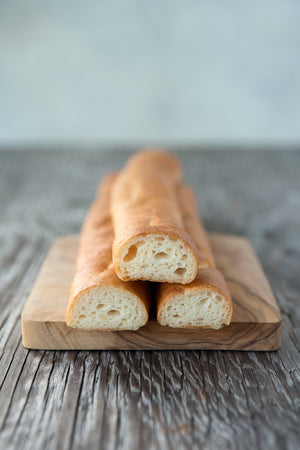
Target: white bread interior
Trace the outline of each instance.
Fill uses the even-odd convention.
[[[159,318],[159,322],[161,325],[178,328],[197,328],[208,327],[214,329],[218,329],[225,325],[229,325],[231,317],[231,306],[226,297],[217,291],[209,290],[207,288],[199,289],[188,292],[184,292],[175,296],[168,302],[164,304],[160,311]]]
[[[76,328],[91,330],[95,329],[108,330],[136,330],[145,325],[148,319],[148,315],[147,311],[139,297],[131,293],[113,286],[96,286],[79,293],[76,299],[76,303],[68,316],[67,324]]]
[[[130,239],[122,248],[119,258],[119,270],[122,274],[122,279],[125,280],[141,279],[153,281],[165,281],[184,284],[189,282],[194,278],[195,270],[195,256],[191,249],[182,240],[173,238],[164,234],[149,234],[135,237]]]

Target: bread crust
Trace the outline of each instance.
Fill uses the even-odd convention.
[[[145,313],[145,324],[148,320],[150,305],[150,296],[148,283],[140,281],[124,282],[117,277],[113,268],[112,261],[112,246],[114,235],[110,212],[110,200],[111,190],[116,178],[117,174],[109,174],[100,185],[97,196],[89,211],[82,229],[79,246],[76,264],[76,272],[70,289],[70,293],[66,317],[66,321],[68,325],[72,326],[72,317],[78,298],[84,293],[94,288],[109,287],[115,288],[119,294],[123,292],[134,296],[143,308]],[[119,328],[105,328],[107,330],[116,330]],[[91,328],[94,329],[104,329],[104,328]]]
[[[180,295],[184,298],[187,294],[206,291],[207,293],[212,292],[219,293],[225,299],[228,306],[228,312],[227,317],[224,317],[224,324],[229,326],[232,316],[232,302],[231,295],[226,282],[221,272],[216,269],[214,258],[205,229],[197,212],[197,198],[193,190],[188,185],[180,185],[177,190],[178,200],[182,216],[183,223],[186,231],[191,237],[196,244],[199,256],[199,266],[196,278],[189,284],[182,285],[176,283],[172,284],[166,283],[162,283],[158,284],[156,295],[156,301],[157,319],[160,324],[165,325],[162,322],[162,314],[166,305],[171,305],[175,298]],[[181,325],[182,328],[210,328],[197,326]]]
[[[215,262],[212,250],[203,224],[198,214],[197,196],[191,187],[186,184],[180,184],[177,189],[178,204],[180,209],[182,220],[185,230],[189,235],[193,241],[197,249],[198,255],[198,268],[207,268],[205,267],[215,268]]]
[[[161,151],[147,150],[133,156],[119,175],[113,187],[111,208],[115,235],[113,246],[113,264],[118,277],[124,280],[130,279],[123,272],[121,267],[122,257],[125,248],[130,245],[130,240],[153,234],[165,235],[172,239],[181,241],[189,250],[193,256],[194,266],[192,275],[190,280],[181,282],[185,283],[191,281],[196,277],[198,261],[198,251],[193,241],[184,228],[176,191],[181,181],[182,173],[181,167],[177,159],[172,155]],[[138,279],[145,279],[141,273]],[[156,279],[151,277],[151,281],[159,281]]]

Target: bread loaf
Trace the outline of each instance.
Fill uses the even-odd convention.
[[[136,330],[147,323],[148,319],[150,303],[148,283],[140,281],[133,281],[126,283],[117,277],[113,268],[112,259],[113,230],[110,213],[110,199],[111,189],[116,176],[112,175],[106,177],[101,185],[96,199],[91,207],[83,227],[80,239],[75,276],[71,287],[66,319],[67,325],[75,328],[105,330]]]
[[[112,213],[115,235],[113,246],[113,264],[118,277],[124,280],[145,280],[184,284],[192,281],[197,274],[198,262],[198,251],[193,241],[184,229],[176,192],[181,180],[181,167],[176,158],[167,153],[156,151],[144,151],[133,156],[118,177],[113,188],[112,199]]]
[[[205,255],[210,264],[209,268],[199,267],[195,280],[187,285],[162,283],[158,286],[156,295],[157,315],[158,321],[161,325],[182,328],[196,328],[207,327],[218,329],[225,325],[229,325],[232,315],[232,305],[231,296],[223,275],[216,269],[213,256],[205,230],[197,213],[197,205],[193,191],[186,186],[180,186],[177,191],[178,197],[178,201],[181,211],[185,229],[190,235],[196,244],[200,255],[205,261]]]

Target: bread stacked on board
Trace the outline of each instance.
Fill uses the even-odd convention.
[[[230,323],[232,314],[232,304],[229,290],[221,273],[216,269],[214,259],[205,230],[197,213],[197,199],[191,188],[183,184],[181,166],[174,156],[161,151],[150,150],[140,152],[131,157],[121,172],[107,176],[102,183],[97,196],[88,214],[81,233],[75,276],[71,287],[66,319],[68,326],[85,329],[111,330],[137,330],[148,322],[151,301],[156,303],[157,320],[161,325],[180,328],[195,328],[208,327],[217,329]],[[155,298],[150,300],[150,282],[155,282]]]

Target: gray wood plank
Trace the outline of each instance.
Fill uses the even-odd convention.
[[[54,238],[62,234],[77,233],[94,194],[98,180],[106,171],[120,168],[128,156],[128,151],[93,151],[84,148],[82,151],[48,151],[41,153],[30,151],[0,151],[0,410],[0,448],[81,449],[85,448],[122,449],[186,449],[252,448],[297,449],[300,444],[299,420],[300,416],[300,279],[298,275],[300,256],[300,153],[296,151],[272,152],[201,151],[191,150],[180,153],[186,170],[186,178],[200,194],[202,216],[208,229],[212,231],[241,234],[250,238],[258,254],[275,294],[283,316],[282,349],[271,353],[207,351],[111,351],[77,352],[27,351],[21,345],[20,313],[44,257]]]

